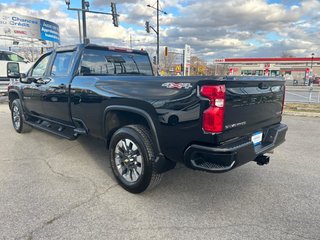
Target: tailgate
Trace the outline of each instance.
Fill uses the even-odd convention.
[[[247,79],[237,78],[237,79],[226,81],[226,90],[225,123],[224,132],[219,137],[219,141],[224,141],[235,137],[239,137],[259,131],[263,131],[263,128],[280,122],[282,114],[282,107],[285,89],[283,80],[279,78],[274,79],[264,78],[257,78]]]

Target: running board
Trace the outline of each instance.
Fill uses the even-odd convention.
[[[51,133],[58,136],[69,140],[73,140],[77,139],[78,136],[87,134],[87,130],[80,128],[75,128],[63,126],[56,123],[54,123],[44,120],[37,119],[33,121],[31,120],[26,121],[27,124],[37,129],[47,132]]]

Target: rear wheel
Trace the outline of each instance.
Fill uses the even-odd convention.
[[[13,126],[17,133],[23,133],[31,131],[31,127],[24,122],[23,119],[23,112],[20,99],[16,99],[12,102],[11,107],[11,114]]]
[[[157,185],[161,179],[161,174],[157,173],[154,166],[155,156],[155,151],[150,133],[150,131],[145,127],[141,125],[128,125],[115,132],[110,143],[110,160],[112,169],[115,176],[120,185],[129,192],[136,193],[140,193]]]

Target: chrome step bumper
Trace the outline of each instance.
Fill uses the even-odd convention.
[[[265,129],[264,130],[264,137],[262,142],[260,145],[254,146],[250,137],[252,135],[245,136],[232,142],[215,147],[211,147],[194,144],[188,147],[184,154],[184,161],[187,166],[193,169],[214,172],[224,172],[229,171],[250,161],[255,161],[265,154],[281,144],[285,141],[285,137],[288,127],[284,124],[278,124]]]

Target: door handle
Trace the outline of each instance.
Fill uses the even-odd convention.
[[[43,78],[38,78],[37,80],[36,78],[36,83],[39,84],[46,84],[52,81],[52,79],[51,78],[47,78],[41,79]]]

